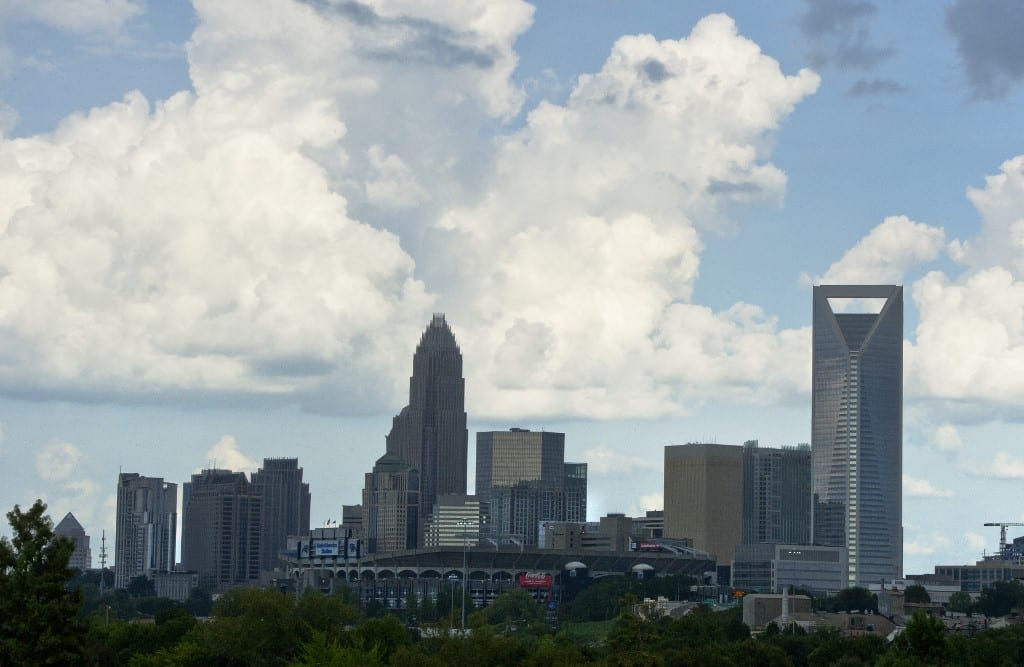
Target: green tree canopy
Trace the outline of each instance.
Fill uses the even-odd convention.
[[[17,505],[7,515],[12,534],[11,540],[0,538],[0,665],[71,664],[81,661],[82,642],[84,630],[78,615],[81,598],[80,592],[67,586],[75,572],[67,567],[75,545],[71,541],[54,535],[51,519],[45,514],[46,505],[38,499],[26,513]]]
[[[924,586],[918,585],[907,586],[904,592],[904,600],[908,603],[930,603],[931,601],[929,593]]]

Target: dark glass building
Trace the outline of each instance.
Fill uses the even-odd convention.
[[[813,543],[848,548],[846,573],[848,584],[861,586],[902,576],[902,378],[903,302],[902,285],[844,285],[840,286],[815,286],[813,292],[812,429],[813,501]],[[843,312],[837,300],[852,300],[882,303],[878,312]]]
[[[811,543],[811,454],[809,446],[805,444],[792,448],[760,448],[756,441],[748,441],[743,448],[743,544],[774,543],[796,545]]]
[[[386,439],[387,452],[399,458],[419,474],[420,527],[426,524],[425,518],[435,503],[438,495],[466,494],[468,438],[461,351],[443,314],[435,314],[423,335],[413,357],[413,373],[410,379],[409,402],[393,420],[393,426]],[[422,535],[418,543],[422,547]]]
[[[311,497],[308,483],[303,482],[303,471],[296,458],[264,458],[262,467],[251,476],[252,486],[262,498],[262,513],[261,568],[269,571],[279,566],[279,554],[287,548],[288,536],[307,536],[310,528],[310,509]]]

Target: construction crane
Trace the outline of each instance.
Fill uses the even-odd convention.
[[[1024,526],[1024,523],[1010,522],[989,522],[982,524],[987,527],[994,526],[1000,526],[1000,541],[999,554],[1001,558],[1005,558],[1006,554],[1007,544],[1006,538],[1007,532],[1007,527],[1014,526]]]

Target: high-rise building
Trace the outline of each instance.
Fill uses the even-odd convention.
[[[303,482],[303,469],[299,467],[297,458],[265,458],[262,467],[252,475],[252,486],[262,497],[262,544],[261,566],[263,570],[272,571],[279,563],[279,554],[287,548],[288,536],[303,536],[309,534],[310,522],[310,506],[311,498],[308,484]]]
[[[387,452],[398,457],[419,474],[420,527],[425,525],[425,518],[435,503],[438,495],[466,494],[468,436],[464,403],[465,393],[461,352],[443,314],[435,314],[422,336],[413,358],[413,373],[410,379],[409,402],[393,420],[393,426],[386,439]],[[422,545],[422,535],[417,542]]]
[[[171,572],[175,567],[177,523],[177,484],[165,483],[162,478],[143,477],[136,473],[120,473],[118,478],[116,517],[115,566],[115,588],[126,588],[133,578],[144,575],[149,576],[155,572]]]
[[[234,586],[259,581],[261,557],[262,496],[253,487],[244,473],[218,469],[207,469],[191,476],[191,481],[184,484],[183,495],[182,562],[185,569],[199,573],[199,585],[210,591],[222,591]]]
[[[843,285],[813,287],[813,360],[812,391],[813,539],[815,544],[847,547],[847,584],[861,586],[902,576],[902,379],[903,299],[901,285]],[[850,302],[861,307],[857,312],[844,312],[840,301]],[[881,304],[880,309],[864,312],[864,302]]]
[[[362,499],[363,525],[366,553],[389,552],[417,548],[420,538],[419,520],[420,496],[420,474],[396,455],[387,453],[376,461],[372,472],[366,473]]]
[[[586,463],[566,462],[564,466],[565,514],[565,522],[586,522],[587,515],[588,467]]]
[[[743,451],[743,544],[775,543],[792,545],[811,544],[811,454],[809,446],[805,444],[792,448],[760,448],[756,441],[747,441]]]
[[[564,461],[564,433],[536,432],[518,428],[507,431],[481,432],[477,434],[476,473],[476,494],[488,510],[489,516],[486,530],[492,538],[503,540],[515,539],[526,545],[537,545],[540,521],[564,521],[566,510],[566,465]],[[581,480],[577,478],[573,483],[574,493],[579,493]],[[585,484],[585,470],[574,468],[574,473],[584,475],[581,483]],[[574,511],[578,516],[580,509],[578,500]],[[585,519],[585,497],[582,508]]]
[[[665,538],[690,539],[694,548],[714,555],[720,565],[732,562],[734,548],[742,542],[743,480],[743,447],[717,444],[666,445],[664,465],[664,534]]]
[[[67,538],[75,544],[75,548],[68,563],[68,567],[83,571],[91,568],[91,558],[90,539],[81,525],[70,511],[65,516],[54,528],[54,535]]]

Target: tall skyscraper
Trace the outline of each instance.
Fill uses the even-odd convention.
[[[564,461],[564,433],[536,432],[518,428],[507,431],[483,432],[477,433],[476,478],[476,494],[489,511],[489,521],[486,530],[494,538],[503,540],[514,538],[526,545],[537,545],[540,521],[564,521],[566,514],[566,465]],[[573,481],[575,493],[579,493],[579,479]],[[585,486],[585,468],[582,472]],[[585,515],[585,498],[582,509]],[[575,512],[579,512],[578,503]]]
[[[218,469],[207,469],[192,475],[191,481],[184,484],[183,495],[182,561],[184,568],[198,573],[200,586],[210,591],[222,591],[234,586],[259,581],[261,556],[262,497],[252,486],[244,473]]]
[[[115,564],[115,588],[126,588],[133,578],[155,572],[171,572],[175,567],[177,522],[177,484],[165,483],[162,478],[143,477],[136,473],[120,473],[118,479],[116,518]]]
[[[362,525],[367,553],[390,552],[416,548],[420,540],[420,474],[396,455],[388,453],[376,461],[373,471],[365,475],[362,503]]]
[[[272,570],[279,565],[279,554],[286,549],[288,536],[308,536],[310,525],[310,496],[309,485],[303,482],[303,469],[298,466],[298,460],[294,458],[265,458],[262,467],[252,475],[252,487],[262,498],[262,547],[261,566],[263,570]]]
[[[664,537],[669,538],[690,538],[695,548],[715,555],[720,566],[732,561],[734,549],[742,540],[743,480],[743,447],[717,444],[666,445],[664,453]]]
[[[68,567],[84,571],[91,568],[91,558],[90,539],[81,525],[70,511],[65,516],[54,528],[54,535],[68,538],[76,545],[68,564]]]
[[[849,585],[865,585],[902,576],[902,376],[903,304],[902,285],[844,285],[840,286],[816,286],[813,290],[813,362],[812,391],[813,539],[816,544],[846,547],[848,552],[846,572]],[[882,305],[876,312],[843,312],[836,300],[854,299]]]
[[[419,473],[420,526],[425,525],[425,518],[435,503],[438,495],[466,494],[468,438],[461,351],[443,314],[435,314],[422,336],[413,358],[413,373],[410,379],[409,402],[393,420],[393,426],[386,439],[387,452],[398,457]]]
[[[565,462],[564,467],[565,509],[565,521],[581,523],[587,521],[588,464],[576,462]]]
[[[811,544],[811,454],[809,446],[805,444],[792,448],[761,448],[756,440],[745,443],[743,453],[743,544],[773,543],[777,544],[802,545]]]

